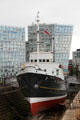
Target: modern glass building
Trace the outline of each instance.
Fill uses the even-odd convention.
[[[21,64],[25,62],[25,29],[23,28],[17,27],[1,26],[0,27],[0,75],[3,76],[10,76],[15,74],[18,70]]]
[[[63,65],[66,70],[68,67],[69,56],[71,43],[72,37],[72,35],[73,27],[68,25],[54,25],[54,29],[55,43],[55,61],[58,62]]]
[[[70,50],[72,36],[73,26],[69,25],[65,25],[51,24],[40,24],[40,32],[39,30],[40,36],[40,51],[51,51],[52,45],[52,37],[54,37],[53,46],[54,61],[61,64],[66,68],[64,69],[68,69],[68,62]],[[32,26],[28,26],[28,36],[29,48],[29,52],[36,51],[37,49],[37,44],[36,39],[37,41],[37,35],[36,30],[37,32],[37,26],[35,25],[30,25]],[[46,30],[49,34],[48,36],[44,31]]]
[[[51,42],[53,31],[53,27],[55,26],[43,24],[40,24],[39,29],[40,29],[39,34],[40,32],[39,36],[40,34],[40,46],[39,44],[40,51],[46,51],[44,52],[48,51],[51,51],[51,44],[52,40]],[[35,25],[31,26],[28,26],[28,39],[30,52],[38,50],[37,49],[37,41],[36,43],[37,37],[37,26]],[[44,31],[45,30],[47,31],[51,34],[47,35]]]

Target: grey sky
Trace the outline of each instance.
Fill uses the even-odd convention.
[[[35,21],[36,14],[38,10],[40,11],[40,15],[41,23],[51,23],[66,24],[70,24],[74,26],[73,38],[71,51],[75,50],[76,48],[80,48],[80,0],[0,0],[0,25],[18,26],[22,27],[26,27],[32,23],[32,22],[36,22]]]

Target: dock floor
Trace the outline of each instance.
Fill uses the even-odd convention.
[[[78,93],[73,100],[73,101],[70,105],[70,106],[66,111],[62,119],[63,120],[80,120],[80,90]]]
[[[10,86],[0,86],[0,120],[28,120],[28,116],[30,116],[31,115],[29,105],[29,103],[24,100],[24,97],[19,88],[14,88]]]

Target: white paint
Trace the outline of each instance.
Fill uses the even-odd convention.
[[[33,103],[44,102],[44,101],[57,100],[63,98],[64,98],[68,95],[63,95],[65,96],[53,97],[36,97],[32,98],[34,97],[26,98],[25,97],[26,101],[27,99],[30,104]]]
[[[64,79],[63,70],[59,68],[59,64],[51,62],[46,62],[44,63],[42,62],[37,65],[37,63],[32,63],[28,62],[30,63],[25,64],[24,70],[20,71],[17,75],[26,73],[30,73],[41,74],[46,75],[55,76],[62,79],[63,81]],[[59,75],[56,74],[56,70],[59,69]],[[51,72],[55,71],[54,72],[54,73]],[[46,72],[45,70],[46,68]]]
[[[42,59],[41,60],[45,59],[45,60],[49,59],[50,63],[53,59],[53,53],[49,52],[41,52],[40,50],[39,54],[38,59]],[[33,62],[36,58],[37,60],[37,53],[36,52],[32,52],[31,54],[30,52],[30,60],[29,61],[33,60]]]

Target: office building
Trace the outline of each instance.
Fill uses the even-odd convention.
[[[0,27],[0,76],[10,76],[15,74],[18,70],[20,68],[21,64],[25,62],[25,29],[23,28],[17,27],[1,26]]]
[[[77,50],[73,52],[73,64],[75,72],[78,78],[80,78],[80,49],[77,49]]]
[[[40,51],[46,51],[44,52],[52,51],[52,39],[54,36],[53,47],[53,51],[54,61],[58,63],[62,64],[65,69],[68,69],[68,62],[70,50],[72,36],[73,26],[69,25],[65,25],[51,24],[40,24],[40,29],[39,33],[40,37],[40,43],[39,48],[40,46]],[[37,26],[35,25],[30,25],[32,26],[28,26],[28,36],[29,48],[29,52],[35,52],[37,49],[37,44],[36,39],[37,41],[37,35],[36,30],[37,32]],[[46,34],[45,31],[46,30],[49,34]]]
[[[80,64],[80,49],[77,49],[77,50],[73,52],[73,62],[75,66]]]
[[[73,52],[73,61],[74,67],[78,67],[79,72],[80,70],[80,49],[77,49],[77,50]]]

